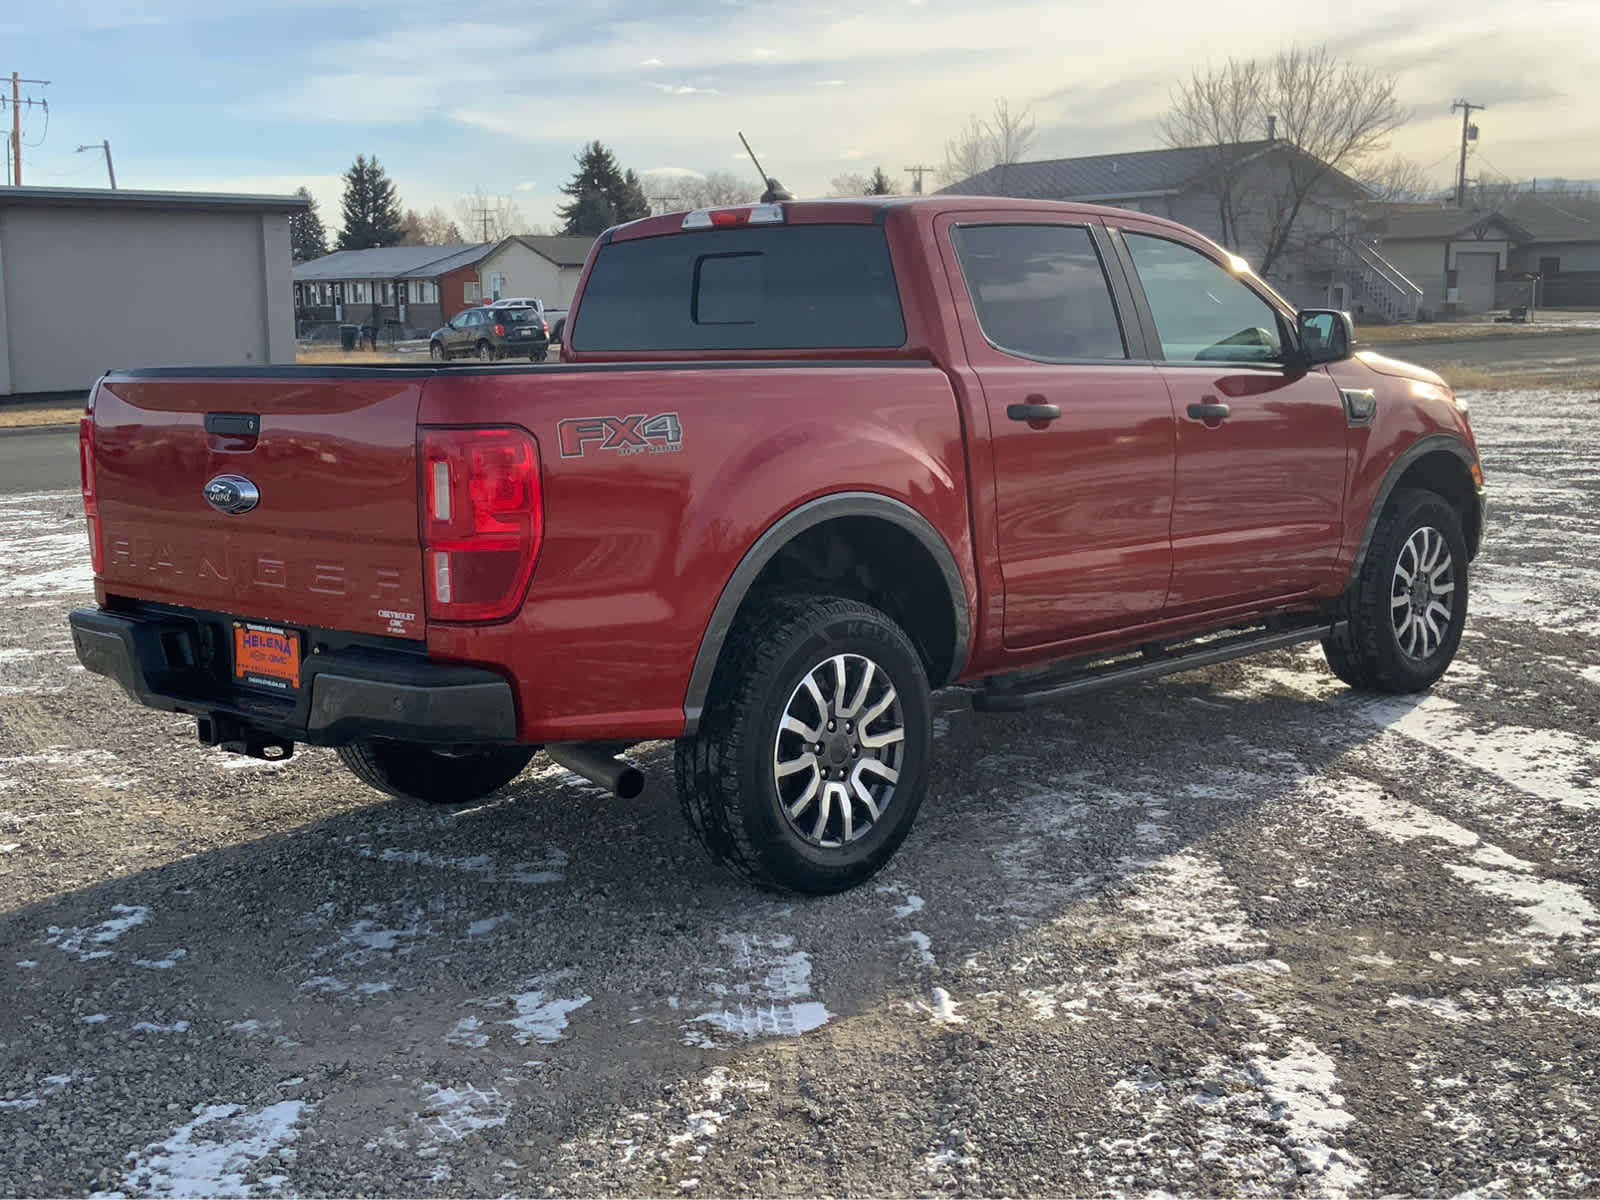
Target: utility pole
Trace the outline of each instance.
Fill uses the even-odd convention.
[[[901,168],[911,174],[913,178],[912,187],[912,194],[919,195],[923,193],[923,177],[926,172],[935,171],[935,167],[923,165],[905,167]]]
[[[98,144],[79,145],[76,152],[83,152],[98,149],[103,149],[108,174],[110,190],[116,190],[116,185],[113,165],[108,139]]]
[[[20,89],[22,84],[48,86],[50,81],[22,78],[14,71],[11,75],[11,86],[12,128],[11,139],[13,184],[20,187],[22,182],[21,149],[21,110],[24,103],[31,108],[36,105],[40,106],[44,112],[48,115],[48,103],[42,99],[36,100],[30,97],[25,101],[21,98]],[[0,97],[0,107],[5,103]]]
[[[1478,132],[1477,127],[1470,123],[1470,113],[1475,110],[1483,110],[1485,105],[1475,104],[1463,99],[1457,99],[1451,106],[1452,113],[1458,108],[1462,110],[1462,128],[1456,202],[1459,209],[1465,207],[1466,184],[1466,161],[1469,141],[1476,140]]]
[[[678,204],[681,198],[675,195],[663,194],[656,194],[648,198],[652,208],[652,215],[660,215],[672,211],[668,206]]]
[[[493,209],[486,207],[481,207],[473,210],[478,216],[482,224],[482,241],[487,242],[491,240],[489,234],[489,218],[492,213],[497,213],[499,209]]]

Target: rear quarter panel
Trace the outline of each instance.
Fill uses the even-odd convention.
[[[543,545],[525,603],[514,620],[494,626],[428,626],[428,648],[434,658],[508,668],[519,692],[519,736],[532,741],[673,737],[682,732],[688,678],[713,609],[734,568],[767,528],[792,509],[824,495],[854,491],[876,492],[908,504],[939,530],[960,566],[975,603],[961,424],[947,376],[929,364],[849,365],[570,367],[531,372],[481,372],[437,377],[423,388],[422,424],[518,424],[539,440],[545,511]],[[626,454],[599,441],[586,441],[581,456],[561,457],[560,422],[638,416],[676,415],[682,443]]]

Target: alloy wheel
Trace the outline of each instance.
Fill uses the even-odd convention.
[[[810,845],[823,848],[842,847],[870,833],[893,802],[896,785],[905,766],[905,720],[899,696],[887,673],[866,656],[848,653],[831,656],[808,671],[789,698],[774,741],[773,767],[779,805],[790,827]]]
[[[1444,535],[1433,526],[1423,526],[1416,529],[1405,542],[1397,559],[1391,585],[1391,614],[1397,644],[1403,653],[1413,660],[1425,660],[1438,651],[1446,636],[1454,613],[1456,582],[1453,559]]]

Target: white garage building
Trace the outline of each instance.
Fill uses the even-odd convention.
[[[295,355],[288,218],[306,206],[299,197],[224,195],[0,186],[0,397],[84,391],[108,368],[292,363]]]

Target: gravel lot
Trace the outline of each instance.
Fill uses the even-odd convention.
[[[199,748],[188,721],[142,710],[75,666],[63,618],[90,583],[75,495],[63,491],[0,499],[0,970],[0,1191],[7,1195],[624,1194],[1600,1194],[1600,484],[1600,400],[1592,393],[1495,392],[1471,396],[1494,502],[1461,659],[1425,698],[1362,699],[1335,683],[1315,649],[1199,672],[1020,718],[981,716],[942,698],[935,784],[911,839],[884,877],[850,895],[799,903],[758,894],[714,874],[688,839],[671,796],[667,747],[639,748],[653,782],[636,802],[612,800],[542,759],[499,798],[449,812],[381,800],[316,749],[272,767]]]

